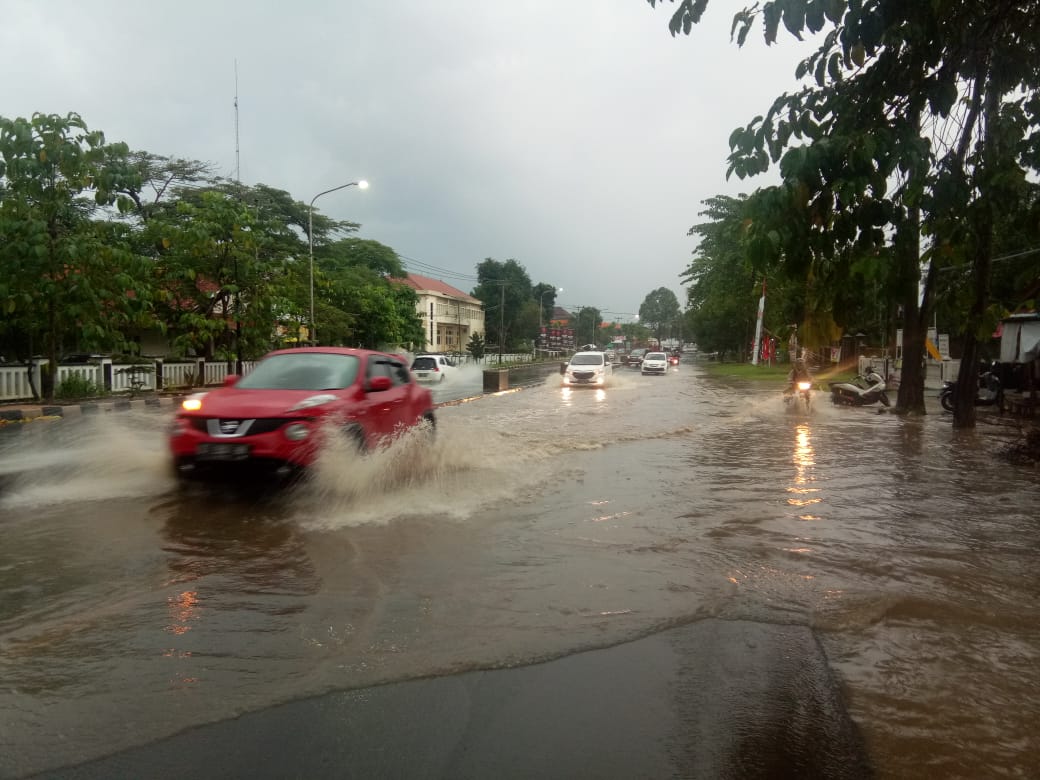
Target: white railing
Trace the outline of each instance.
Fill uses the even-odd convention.
[[[154,390],[156,381],[156,368],[154,362],[145,364],[114,365],[111,376],[111,392],[141,392]]]
[[[33,397],[29,381],[26,365],[5,365],[0,366],[0,400],[14,400]],[[39,370],[34,368],[36,387],[39,389]]]
[[[200,384],[198,380],[199,365],[197,361],[188,363],[173,363],[163,362],[162,369],[163,385],[164,389],[183,388],[193,387]]]
[[[101,358],[95,362],[58,365],[55,388],[60,389],[62,383],[71,379],[80,383],[89,383],[102,392],[119,394],[155,391],[157,379],[161,374],[161,390],[183,390],[204,385],[221,385],[228,373],[226,361],[166,362],[158,358],[153,362],[137,364],[114,364],[110,358]],[[38,393],[42,386],[41,368],[47,361],[35,360],[30,370],[23,364],[0,364],[0,402],[33,400],[33,389],[29,381],[28,370],[32,371],[35,387]],[[256,361],[242,361],[242,375],[250,373],[256,365]]]
[[[101,364],[77,364],[75,365],[58,365],[55,387],[60,388],[62,384],[70,380],[77,379],[99,388],[105,388],[104,369]]]

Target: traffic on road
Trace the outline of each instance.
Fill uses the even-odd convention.
[[[344,447],[321,452],[308,478],[284,490],[267,484],[178,488],[166,446],[172,412],[131,412],[34,427],[0,438],[0,511],[4,540],[0,548],[0,777],[100,777],[141,764],[154,776],[221,776],[259,723],[279,735],[279,773],[304,765],[310,737],[326,729],[373,761],[391,761],[394,734],[440,749],[448,775],[469,776],[466,747],[491,746],[527,745],[555,691],[604,727],[573,734],[621,740],[607,723],[625,723],[635,741],[670,723],[669,750],[655,755],[657,776],[678,775],[692,766],[734,771],[733,734],[756,723],[757,756],[813,762],[843,733],[878,776],[1027,776],[1035,767],[1040,694],[1035,608],[1040,588],[1030,566],[1040,538],[1034,515],[1036,474],[999,461],[992,440],[950,450],[951,427],[938,418],[905,419],[866,408],[819,403],[796,415],[785,410],[780,389],[706,376],[696,364],[681,363],[658,378],[618,369],[604,388],[567,387],[558,373],[523,391],[480,396],[464,368],[434,389],[438,430],[432,439],[415,430],[367,453]],[[504,742],[491,715],[449,738],[445,726],[466,715],[466,701],[495,709],[512,725]],[[401,731],[388,733],[370,704],[415,679],[429,682],[401,690]],[[767,736],[790,726],[794,709],[805,717],[793,759]],[[222,749],[182,751],[184,734],[213,735]],[[471,672],[532,669],[528,679],[484,677],[488,700]],[[517,766],[554,774],[542,763],[553,747],[545,741]],[[323,697],[367,690],[352,707]],[[521,708],[520,690],[546,692]],[[178,760],[159,773],[158,755]]]

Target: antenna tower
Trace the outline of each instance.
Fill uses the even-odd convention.
[[[235,86],[234,102],[235,120],[235,143],[236,165],[236,175],[235,179],[236,183],[240,183],[240,158],[239,135],[238,88],[237,58],[234,62]]]

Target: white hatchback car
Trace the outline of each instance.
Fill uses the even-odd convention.
[[[667,355],[663,352],[648,352],[643,359],[640,367],[642,375],[653,374],[659,374],[663,375],[667,372],[668,366],[668,360]]]
[[[451,359],[443,355],[430,354],[416,356],[411,365],[411,370],[418,382],[441,382],[455,370],[455,364]]]
[[[612,363],[607,360],[604,351],[583,351],[576,353],[572,356],[563,373],[563,386],[593,386],[600,387],[604,386],[612,375]]]

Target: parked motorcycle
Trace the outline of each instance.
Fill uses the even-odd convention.
[[[832,403],[839,405],[862,406],[879,402],[886,407],[890,406],[890,401],[886,393],[887,385],[885,380],[875,369],[871,368],[864,374],[860,375],[850,382],[835,382],[829,383]]]
[[[1003,397],[1002,383],[993,371],[988,371],[980,375],[974,401],[975,406],[982,406],[1001,405]],[[952,412],[955,406],[957,387],[956,381],[945,381],[938,397],[944,410]]]
[[[788,387],[784,394],[784,402],[788,409],[799,409],[804,406],[806,412],[811,411],[812,391],[812,381],[800,381],[793,385]]]

